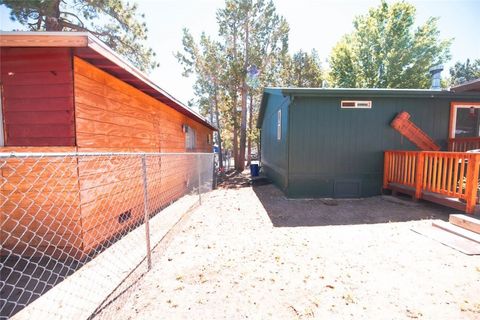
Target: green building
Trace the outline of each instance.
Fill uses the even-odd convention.
[[[290,198],[312,198],[319,197],[348,198],[367,197],[381,194],[382,188],[384,150],[419,150],[416,146],[389,125],[399,112],[406,111],[411,115],[410,120],[432,138],[443,150],[447,151],[449,139],[465,136],[479,136],[480,114],[480,92],[460,92],[431,90],[367,89],[266,88],[263,94],[257,127],[261,129],[261,163],[264,173]]]

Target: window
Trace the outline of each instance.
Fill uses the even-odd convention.
[[[281,140],[281,109],[279,109],[277,113],[277,140]]]
[[[450,138],[471,137],[480,137],[480,104],[475,103],[453,103],[452,106],[450,124]]]
[[[356,101],[348,100],[346,101],[341,101],[341,108],[346,108],[365,109],[371,109],[372,105],[372,101]]]
[[[212,144],[212,136],[209,134],[207,134],[207,144],[210,145]]]
[[[190,151],[195,149],[195,130],[187,125],[185,125],[185,133],[186,137],[185,142],[185,146],[186,150],[190,150]]]

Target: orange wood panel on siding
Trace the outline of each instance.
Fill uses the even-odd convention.
[[[81,128],[86,125],[80,121],[80,126],[77,125],[78,134],[77,139],[78,147],[98,148],[106,148],[110,142],[115,144],[110,147],[127,149],[131,147],[152,149],[156,147],[158,151],[185,151],[185,136],[181,128],[184,123],[195,129],[196,135],[196,146],[195,151],[210,152],[212,147],[207,142],[207,135],[212,135],[212,130],[193,120],[133,87],[76,57],[74,58],[76,117],[94,122],[101,122],[110,123],[125,127],[125,131],[120,135],[123,139],[118,139],[118,126],[112,134],[118,141],[114,142],[104,137],[108,132],[87,131],[87,128]],[[147,138],[151,141],[144,141],[139,146],[139,141],[135,140],[139,135],[143,139]],[[144,134],[147,130],[153,132],[152,136]],[[140,134],[135,134],[135,130],[145,130]],[[133,117],[144,121],[136,121]]]
[[[40,255],[54,251],[54,248],[75,248],[71,251],[75,257],[82,248],[78,186],[77,165],[77,158],[32,158],[11,158],[6,160],[2,166],[1,175],[5,180],[0,191],[3,197],[8,200],[2,205],[1,222],[3,226],[0,232],[0,236],[4,249],[28,255]],[[75,147],[0,147],[0,152],[70,152],[75,151]]]

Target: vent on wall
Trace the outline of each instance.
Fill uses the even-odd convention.
[[[371,109],[372,105],[372,101],[341,101],[341,108],[350,108],[367,109]]]
[[[131,217],[132,215],[131,210],[132,209],[128,210],[122,213],[118,216],[118,221],[119,223],[123,223],[129,220]]]

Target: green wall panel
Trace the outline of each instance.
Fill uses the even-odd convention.
[[[341,109],[340,104],[341,100],[357,100],[349,97],[330,98],[314,97],[296,97],[291,107],[290,139],[289,178],[287,193],[288,197],[365,197],[381,194],[383,171],[383,151],[392,149],[409,150],[418,150],[415,146],[391,127],[390,123],[399,112],[406,111],[412,115],[411,120],[434,139],[442,148],[446,148],[448,134],[450,99],[409,98],[391,98],[383,97],[358,100],[372,100],[372,109]],[[357,189],[358,194],[353,196]]]
[[[280,94],[269,94],[265,112],[261,129],[261,153],[262,169],[267,175],[271,179],[282,189],[286,189],[288,178],[287,180],[288,146],[287,140],[288,115],[289,98],[284,96]],[[277,141],[277,114],[278,110],[281,110],[282,121],[281,130],[281,139]]]

